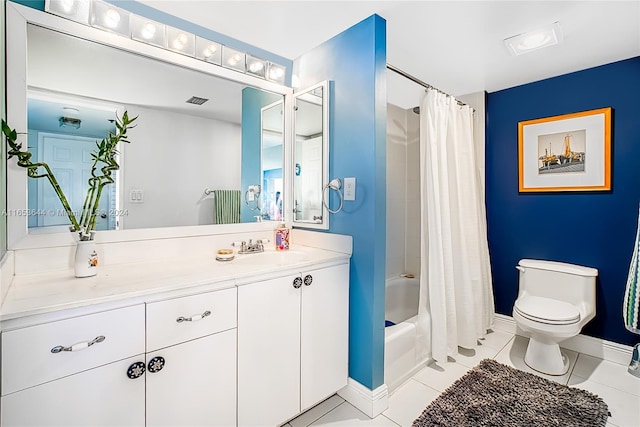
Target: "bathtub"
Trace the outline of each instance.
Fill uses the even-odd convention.
[[[385,303],[385,319],[396,324],[385,327],[384,381],[389,390],[393,390],[422,367],[430,356],[418,358],[415,345],[419,295],[419,278],[396,277],[386,280],[385,287],[386,292]]]

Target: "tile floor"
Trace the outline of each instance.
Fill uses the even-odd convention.
[[[462,349],[460,354],[455,360],[451,358],[446,364],[438,365],[433,363],[425,367],[393,392],[389,397],[389,408],[372,420],[336,394],[289,422],[285,427],[328,426],[336,427],[381,426],[411,426],[412,421],[420,415],[424,408],[455,381],[476,365],[484,358],[492,358],[507,365],[529,372],[534,372],[524,364],[523,357],[529,339],[498,330],[487,335],[475,352]],[[570,360],[569,372],[565,376],[558,377],[539,375],[570,386],[585,389],[601,397],[608,405],[611,415],[608,426],[615,427],[640,427],[640,379],[628,374],[626,366],[602,360],[588,355],[565,350]]]

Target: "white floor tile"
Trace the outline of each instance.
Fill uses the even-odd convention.
[[[584,354],[580,354],[572,374],[573,375],[620,390],[640,397],[640,378],[633,376],[627,372],[628,366],[611,362]]]
[[[337,395],[333,395],[317,405],[309,409],[294,419],[289,422],[291,427],[306,427],[308,426],[332,410],[345,401],[343,398]]]
[[[638,397],[633,395],[605,385],[573,375],[570,380],[568,385],[590,391],[603,399],[608,406],[611,416],[608,423],[619,427],[636,427],[640,426],[640,406],[638,403]]]
[[[493,330],[488,333],[481,339],[479,341],[481,345],[495,349],[500,350],[513,338],[514,334],[507,332],[499,330]]]
[[[313,423],[312,426],[353,427],[369,426],[382,427],[397,427],[397,424],[384,416],[380,415],[373,419],[371,419],[366,415],[351,405],[347,402],[344,402],[334,409]]]
[[[508,343],[496,356],[495,360],[501,363],[514,367],[523,371],[533,373],[544,378],[563,384],[567,384],[571,372],[576,362],[578,353],[574,351],[563,349],[561,350],[569,359],[569,370],[565,375],[559,376],[548,375],[535,371],[525,364],[524,357],[528,344],[529,339],[528,338],[516,335],[513,340]]]
[[[480,362],[482,360],[487,358],[492,359],[501,351],[498,349],[482,345],[474,349],[466,349],[459,347],[458,352],[460,353],[452,359],[456,362],[464,366],[471,368],[477,366]]]
[[[383,412],[383,415],[401,426],[411,426],[412,422],[422,413],[426,406],[434,400],[441,393],[415,380],[409,380],[393,392],[389,399],[389,408]]]
[[[438,391],[443,392],[458,379],[468,372],[470,368],[457,363],[451,363],[439,364],[432,362],[413,376],[413,379]]]

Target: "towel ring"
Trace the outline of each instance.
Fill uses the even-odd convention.
[[[259,209],[259,199],[261,192],[260,186],[249,186],[248,190],[246,190],[244,196],[246,205],[251,211],[255,211]],[[249,194],[252,193],[254,198],[253,200],[249,200]],[[253,207],[251,206],[253,202]]]
[[[334,214],[338,213],[342,210],[343,206],[344,199],[343,194],[341,190],[342,184],[340,178],[335,178],[332,180],[323,187],[322,194],[322,203],[329,213]],[[329,206],[329,200],[325,198],[325,193],[327,193],[327,189],[331,190],[335,190],[338,194],[340,201],[339,206],[336,210],[332,210]]]

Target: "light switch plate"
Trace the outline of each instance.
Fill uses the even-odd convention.
[[[351,201],[355,200],[356,194],[356,178],[354,177],[350,177],[348,178],[344,178],[344,200],[347,201]]]
[[[140,189],[132,189],[134,190],[130,190],[130,203],[143,203],[144,201],[144,191]]]

